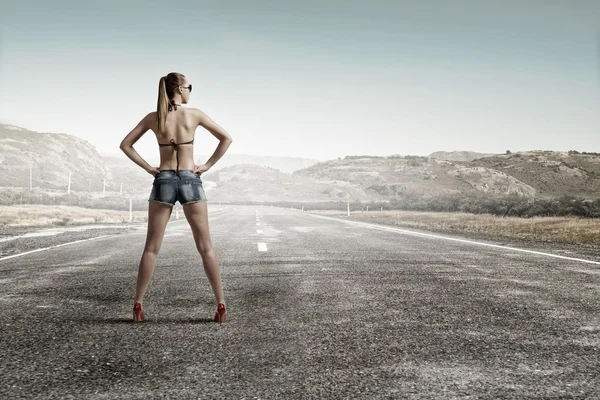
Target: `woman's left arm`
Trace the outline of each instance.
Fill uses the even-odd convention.
[[[150,121],[152,113],[147,114],[131,132],[127,134],[120,144],[120,149],[134,162],[148,172],[152,174],[155,170],[155,168],[149,165],[137,152],[133,147],[133,144],[139,140],[150,128]]]

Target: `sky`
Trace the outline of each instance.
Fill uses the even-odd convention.
[[[102,154],[122,154],[118,144],[148,112],[156,111],[159,78],[170,72],[182,72],[194,86],[188,107],[199,108],[229,132],[234,140],[227,153],[298,157],[325,160],[352,155],[427,155],[436,151],[469,151],[492,153],[539,150],[600,152],[600,0],[490,0],[352,1],[334,0],[272,1],[96,1],[23,1],[3,3],[0,18],[0,121],[37,131],[67,133],[88,140]],[[195,154],[212,154],[219,141],[201,126],[196,130]],[[157,139],[150,130],[133,146],[146,159],[158,157]]]

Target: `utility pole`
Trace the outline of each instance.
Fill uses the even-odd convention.
[[[67,193],[70,194],[71,178],[71,171],[69,171],[68,186],[68,188]]]
[[[30,169],[30,175],[29,173],[30,179],[30,190],[32,190],[32,167],[30,164],[29,171]]]

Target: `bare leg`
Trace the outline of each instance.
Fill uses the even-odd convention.
[[[223,291],[219,267],[214,249],[211,242],[208,222],[207,201],[201,201],[189,204],[183,206],[183,211],[190,226],[193,234],[197,249],[201,256],[203,263],[205,273],[209,281],[216,298],[217,303],[221,303],[225,304],[225,299]]]
[[[149,202],[148,213],[148,227],[145,248],[139,265],[136,289],[135,302],[142,303],[143,297],[152,276],[154,269],[157,255],[160,249],[164,235],[167,223],[169,221],[172,211],[172,207],[165,204],[154,202]]]

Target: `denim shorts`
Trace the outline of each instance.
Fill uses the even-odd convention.
[[[189,169],[179,169],[180,176],[177,176],[175,170],[162,170],[155,176],[151,193],[148,200],[150,202],[157,202],[173,206],[177,200],[181,205],[193,203],[201,201],[207,201],[206,195],[203,188],[202,181],[199,173],[194,173]]]

